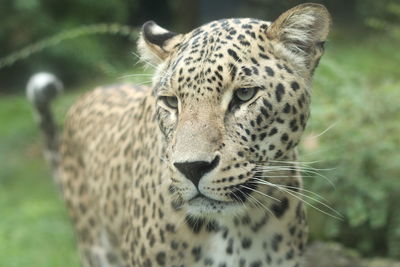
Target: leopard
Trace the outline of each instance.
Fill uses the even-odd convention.
[[[298,146],[310,115],[311,86],[314,72],[324,51],[324,45],[331,27],[331,18],[327,9],[321,4],[305,3],[285,11],[273,22],[250,18],[231,18],[212,21],[184,34],[170,31],[149,20],[142,26],[138,40],[138,50],[142,61],[154,68],[150,86],[127,83],[100,86],[82,96],[70,107],[61,131],[56,127],[51,110],[51,103],[60,87],[54,86],[54,76],[38,86],[31,85],[28,94],[37,112],[44,139],[46,154],[74,227],[83,266],[188,267],[304,267],[307,263],[304,258],[308,237],[308,227],[305,204],[301,196],[303,183],[298,163]]]

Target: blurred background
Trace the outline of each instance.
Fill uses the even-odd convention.
[[[72,229],[63,204],[52,182],[48,168],[42,156],[40,137],[29,106],[24,97],[25,84],[32,74],[39,71],[49,71],[54,73],[65,83],[66,93],[54,103],[60,125],[68,108],[79,95],[98,84],[132,81],[147,83],[149,78],[145,76],[130,76],[136,73],[151,73],[151,69],[144,69],[138,62],[135,50],[137,31],[146,20],[154,20],[164,27],[177,32],[185,32],[211,20],[227,17],[251,17],[272,20],[286,10],[304,1],[290,0],[113,0],[76,0],[62,1],[40,0],[0,0],[0,259],[0,266],[80,266]],[[364,257],[383,257],[400,260],[400,143],[400,2],[396,0],[326,0],[317,2],[326,5],[333,17],[332,33],[326,45],[326,52],[315,75],[311,118],[301,146],[301,162],[319,170],[305,173],[305,188],[323,196],[328,204],[344,216],[343,220],[335,219],[310,207],[311,241],[336,242],[354,250]],[[51,36],[57,36],[11,56],[12,53]],[[312,199],[306,199],[309,203],[329,213],[334,214]],[[119,23],[111,27],[100,23]]]

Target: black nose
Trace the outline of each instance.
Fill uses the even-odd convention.
[[[185,175],[186,178],[193,182],[197,189],[200,180],[204,175],[214,169],[218,164],[220,159],[217,155],[212,162],[200,161],[186,162],[178,163],[174,163],[174,165],[181,173]]]

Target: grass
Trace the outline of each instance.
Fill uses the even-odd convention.
[[[65,208],[52,183],[49,171],[41,155],[40,137],[32,117],[32,110],[23,97],[19,96],[14,96],[0,99],[0,120],[1,124],[0,139],[0,217],[0,266],[79,266],[79,262],[75,248],[75,242],[71,226],[67,217]]]
[[[396,145],[398,140],[394,138],[387,138],[389,142],[381,146],[373,143],[368,146],[368,142],[375,142],[377,133],[384,137],[386,133],[379,130],[379,124],[388,119],[384,131],[397,130],[393,122],[398,110],[397,106],[393,106],[393,99],[399,99],[400,76],[398,65],[399,59],[398,46],[386,39],[350,39],[337,35],[334,41],[327,45],[327,51],[316,74],[314,89],[312,118],[306,135],[314,135],[320,133],[334,123],[338,123],[327,133],[302,147],[304,159],[323,159],[338,163],[340,172],[333,173],[340,178],[350,176],[354,174],[337,161],[343,153],[346,158],[357,158],[351,152],[370,154],[376,151],[386,152]],[[32,116],[31,108],[22,95],[0,97],[0,266],[41,266],[45,267],[62,266],[80,266],[72,228],[62,202],[52,182],[48,168],[42,156],[40,137]],[[328,234],[323,234],[325,224],[333,227],[336,235],[340,232],[340,224],[325,217],[321,220],[321,214],[311,211],[313,238],[329,238]],[[55,104],[58,120],[61,121],[68,107],[82,91],[64,94]],[[361,212],[356,209],[350,212],[359,215],[353,222],[356,226],[372,216],[362,207]],[[320,192],[340,198],[343,191],[333,192],[324,185],[315,188]],[[393,166],[391,170],[397,176],[397,166]],[[339,208],[350,220],[346,209]],[[371,181],[367,180],[365,188],[369,187]],[[337,205],[345,205],[346,203],[338,201]],[[359,170],[363,166],[353,165]]]

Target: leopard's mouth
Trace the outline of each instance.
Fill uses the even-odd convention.
[[[199,193],[199,194],[187,201],[188,206],[188,214],[195,217],[201,217],[205,216],[209,218],[225,214],[229,214],[229,210],[237,210],[240,205],[239,202],[233,200],[231,201],[226,201],[216,200]]]
[[[222,201],[213,199],[204,195],[200,193],[195,196],[188,201],[189,213],[194,216],[203,216],[215,218],[220,218],[220,216],[225,216],[236,215],[242,212],[246,211],[248,206],[244,204],[252,194],[253,192],[257,190],[258,185],[255,179],[261,176],[261,172],[257,172],[243,183],[230,186],[230,193],[227,193],[230,199]]]
[[[217,200],[209,197],[205,195],[200,192],[186,202],[190,205],[208,205],[206,204],[223,205],[242,204],[246,201],[253,191],[257,190],[258,184],[255,180],[255,178],[260,177],[262,173],[261,172],[257,172],[246,181],[242,183],[229,186],[227,186],[231,192],[227,193],[227,194],[231,200]]]
[[[198,194],[189,200],[188,199],[188,204],[193,206],[198,205],[216,204],[221,205],[226,204],[230,204],[233,202],[231,201],[224,201],[216,200],[206,196],[201,193]]]
[[[228,215],[232,212],[236,213],[247,209],[245,203],[252,194],[257,188],[258,184],[255,179],[261,176],[261,172],[256,172],[245,181],[245,182],[238,184],[227,186],[228,192],[226,193],[227,199],[222,200],[218,199],[218,200],[206,195],[199,191],[196,195],[185,201],[188,209],[188,213],[193,216],[217,216],[225,214]]]

